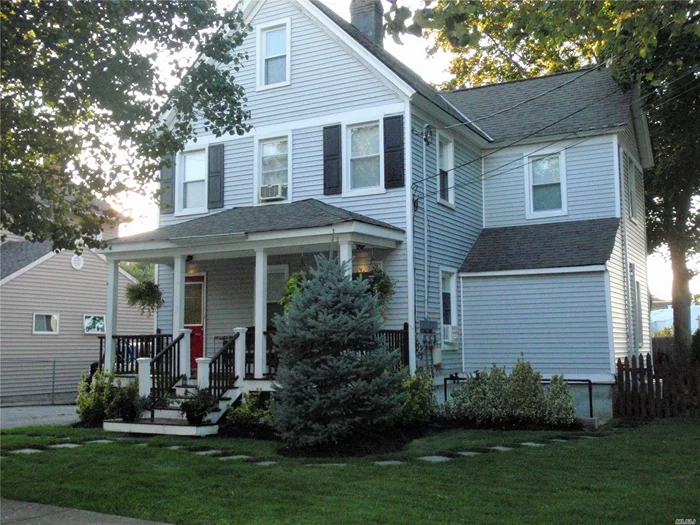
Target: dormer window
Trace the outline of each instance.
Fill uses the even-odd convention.
[[[290,22],[287,20],[282,22],[275,22],[258,27],[257,41],[258,45],[258,90],[289,85],[290,81]]]

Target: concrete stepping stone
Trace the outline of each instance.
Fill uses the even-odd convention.
[[[345,463],[318,463],[312,464],[314,463],[310,464],[306,464],[305,466],[312,467],[345,467],[348,465]]]
[[[149,445],[146,443],[138,443],[136,444],[135,445],[135,446],[140,447],[146,447]]]
[[[98,440],[87,441],[86,443],[91,444],[110,444],[115,442],[112,440],[100,439]]]
[[[569,441],[564,439],[553,438],[553,439],[548,440],[553,443],[566,443]]]
[[[437,463],[446,462],[451,460],[451,458],[444,456],[436,455],[432,455],[434,456],[427,456],[419,457],[416,459],[432,463]]]
[[[521,446],[532,447],[541,447],[545,446],[545,445],[541,443],[531,442],[524,442],[520,443]]]
[[[209,456],[221,454],[223,452],[220,450],[203,450],[201,451],[196,451],[195,453],[196,455],[205,456]]]
[[[182,446],[178,445],[173,445],[175,446],[170,446],[166,448],[169,450],[179,450],[183,448]]]
[[[47,448],[58,449],[71,449],[80,447],[83,445],[72,443],[65,443],[61,444],[51,445]]]
[[[247,455],[233,455],[231,456],[227,456],[218,458],[222,461],[235,460],[241,460],[248,459],[251,457]]]
[[[391,460],[387,460],[385,461],[378,461],[374,462],[375,465],[382,466],[402,465],[406,463],[402,461]]]
[[[492,450],[494,450],[500,452],[505,452],[513,450],[514,449],[510,447],[500,446],[496,446],[492,447],[488,447]]]
[[[275,461],[264,461],[256,463],[255,463],[256,465],[261,466],[271,466],[277,464],[277,462]]]
[[[42,450],[29,448],[24,448],[26,449],[20,449],[11,451],[8,453],[15,454],[33,454],[42,452]]]
[[[581,439],[585,439],[592,440],[598,439],[598,436],[577,436]]]
[[[458,452],[458,454],[467,457],[474,457],[480,455],[480,453],[479,452],[471,451],[464,451],[462,452]]]

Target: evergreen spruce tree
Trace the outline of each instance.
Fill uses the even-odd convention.
[[[280,352],[280,370],[277,377],[276,400],[274,407],[277,429],[288,448],[319,447],[335,444],[383,430],[395,422],[400,415],[405,398],[401,385],[406,372],[397,370],[398,353],[388,351],[384,343],[376,337],[382,323],[381,313],[377,298],[371,292],[366,279],[352,280],[346,267],[334,257],[316,256],[316,270],[311,269],[311,278],[303,282],[300,290],[292,299],[290,309],[273,320],[277,330],[274,340]]]

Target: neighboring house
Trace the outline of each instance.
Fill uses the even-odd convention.
[[[106,255],[114,270],[119,260],[155,261],[166,304],[157,313],[157,327],[175,335],[191,329],[191,362],[181,362],[180,373],[195,367],[198,356],[215,356],[237,327],[247,327],[248,367],[231,399],[244,390],[272,387],[274,352],[266,335],[288,274],[313,263],[313,255],[336,245],[342,260],[353,260],[353,272],[377,262],[395,281],[395,293],[385,313],[385,328],[399,330],[408,322],[410,369],[440,363],[436,385],[448,374],[469,372],[493,364],[512,367],[521,354],[548,378],[553,374],[595,382],[596,415],[609,417],[616,358],[649,350],[644,211],[642,168],[652,164],[647,125],[631,95],[620,92],[606,70],[582,71],[441,94],[382,48],[380,2],[352,1],[350,24],[318,1],[267,0],[247,3],[244,15],[253,28],[241,47],[250,57],[236,77],[246,90],[253,131],[239,137],[214,137],[197,124],[198,135],[161,175],[163,206],[158,230],[117,240]],[[435,330],[438,349],[426,356],[416,341],[423,341],[421,330]],[[588,416],[588,389],[577,385],[577,409]],[[108,348],[108,368],[116,352]]]
[[[652,310],[650,314],[651,320],[651,330],[653,334],[665,328],[669,328],[673,327],[673,309],[672,305],[667,305],[665,308]],[[690,311],[691,331],[693,331],[700,329],[700,305],[693,304]]]
[[[103,256],[88,250],[80,256],[68,251],[54,252],[50,241],[38,243],[25,240],[9,240],[0,245],[0,403],[25,402],[74,401],[81,372],[89,372],[90,364],[99,360],[99,335],[104,333],[107,299],[107,276],[108,264]],[[154,319],[140,314],[137,308],[129,307],[125,300],[124,289],[127,283],[136,281],[127,272],[119,271],[119,315],[118,324],[120,333],[146,334],[153,332]],[[117,237],[115,229],[102,233],[106,239]]]

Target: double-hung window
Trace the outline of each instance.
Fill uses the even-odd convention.
[[[439,134],[438,139],[438,202],[449,205],[454,205],[454,142]]]
[[[528,157],[528,184],[527,214],[528,218],[532,218],[561,215],[565,215],[567,207],[566,198],[565,160],[563,151],[554,154],[536,155]]]
[[[382,150],[380,122],[371,122],[347,127],[347,139],[349,146],[349,185],[347,189],[351,191],[376,189],[383,186],[382,181],[381,148]]]
[[[261,26],[258,32],[258,49],[259,53],[258,76],[258,89],[287,85],[290,81],[290,33],[290,21]]]
[[[206,189],[207,167],[207,152],[204,150],[190,151],[181,154],[181,178],[182,182],[181,203],[181,210],[185,212],[198,212],[207,211],[207,194]]]
[[[260,160],[260,179],[259,202],[263,202],[279,200],[286,200],[288,197],[289,175],[289,141],[288,137],[281,137],[261,140],[259,144]]]
[[[452,342],[453,338],[452,333],[452,328],[456,323],[456,273],[448,271],[441,271],[441,315],[442,337],[442,342]]]
[[[56,314],[33,313],[33,334],[50,334],[54,335],[59,333],[59,315]]]

